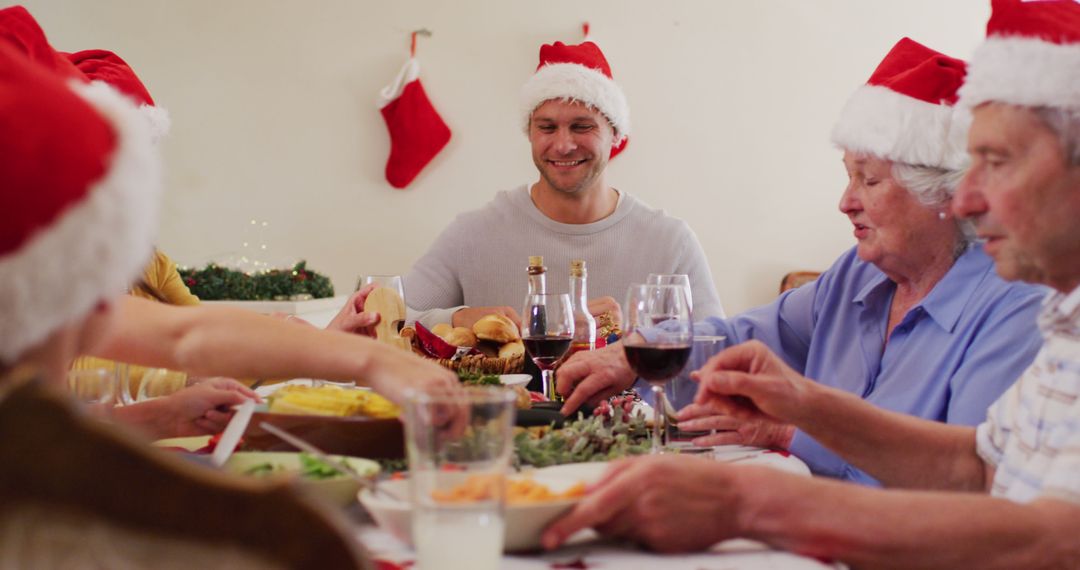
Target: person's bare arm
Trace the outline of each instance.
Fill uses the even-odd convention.
[[[456,377],[447,370],[404,351],[395,349],[363,336],[296,325],[236,308],[203,306],[174,307],[125,296],[120,302],[116,329],[95,355],[144,365],[182,370],[197,375],[216,375],[232,377],[310,377],[341,381],[354,381],[374,388],[395,401],[403,402],[407,389],[456,385]]]

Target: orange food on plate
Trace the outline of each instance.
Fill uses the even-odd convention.
[[[528,478],[509,480],[505,477],[494,475],[473,475],[455,487],[444,491],[434,491],[431,496],[437,501],[445,503],[465,503],[489,500],[493,499],[500,483],[506,485],[506,504],[511,505],[524,505],[583,497],[585,493],[585,482],[579,482],[562,492],[556,493],[545,485]]]

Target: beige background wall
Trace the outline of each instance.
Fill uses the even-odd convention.
[[[981,39],[989,9],[987,0],[913,0],[647,1],[399,0],[395,2],[247,0],[26,0],[58,50],[110,48],[129,61],[173,119],[173,132],[163,147],[168,167],[168,190],[159,245],[181,263],[192,264],[239,255],[244,241],[268,244],[266,259],[280,264],[304,257],[312,268],[328,273],[341,291],[349,290],[360,273],[404,273],[455,213],[483,205],[495,192],[536,178],[517,112],[517,90],[535,67],[539,44],[556,40],[579,42],[581,21],[589,21],[630,101],[634,125],[631,146],[609,167],[610,183],[689,221],[705,247],[722,298],[730,314],[770,300],[783,273],[796,268],[824,268],[853,242],[848,222],[835,208],[846,179],[838,153],[828,142],[829,129],[849,93],[864,81],[891,45],[904,34],[957,57],[968,57]],[[423,84],[454,133],[451,143],[407,191],[393,190],[382,177],[390,141],[374,102],[379,90],[393,79],[405,59],[409,31],[424,26],[435,33],[419,47]],[[252,219],[268,223],[261,237],[249,228]]]

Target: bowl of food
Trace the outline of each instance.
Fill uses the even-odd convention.
[[[328,453],[382,459],[396,459],[404,456],[404,436],[402,423],[398,418],[400,410],[389,400],[369,389],[326,385],[314,387],[296,384],[283,387],[267,396],[267,403],[257,408],[243,436],[241,449],[245,451],[295,451],[294,447],[261,428],[261,423],[266,422],[294,434]]]
[[[604,463],[568,465],[532,470],[513,475],[508,483],[505,519],[504,552],[516,552],[541,549],[540,539],[544,529],[555,520],[569,511],[582,498],[586,485],[599,479],[606,467]],[[360,490],[358,499],[378,525],[400,540],[411,545],[411,506],[409,500],[409,484],[406,478],[378,483],[388,493],[374,493],[369,489]]]
[[[362,484],[312,455],[302,452],[237,452],[232,454],[222,467],[225,471],[241,475],[262,478],[278,478],[295,480],[306,492],[326,502],[345,507],[352,501]],[[374,479],[381,469],[376,462],[366,459],[344,456],[331,456],[361,474]]]

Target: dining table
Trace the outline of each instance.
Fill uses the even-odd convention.
[[[655,553],[629,542],[601,538],[593,530],[584,530],[571,537],[567,544],[553,551],[503,554],[500,568],[504,570],[608,569],[613,570],[655,569],[688,570],[801,570],[844,569],[845,565],[834,561],[820,560],[772,548],[759,542],[743,539],[724,540],[701,552],[674,554]],[[374,557],[377,570],[406,570],[415,568],[416,555],[410,546],[376,525],[359,504],[353,504],[346,511],[353,523],[355,535]],[[785,451],[730,445],[716,447],[707,455],[717,461],[747,465],[762,465],[809,477],[811,473],[803,461]]]

